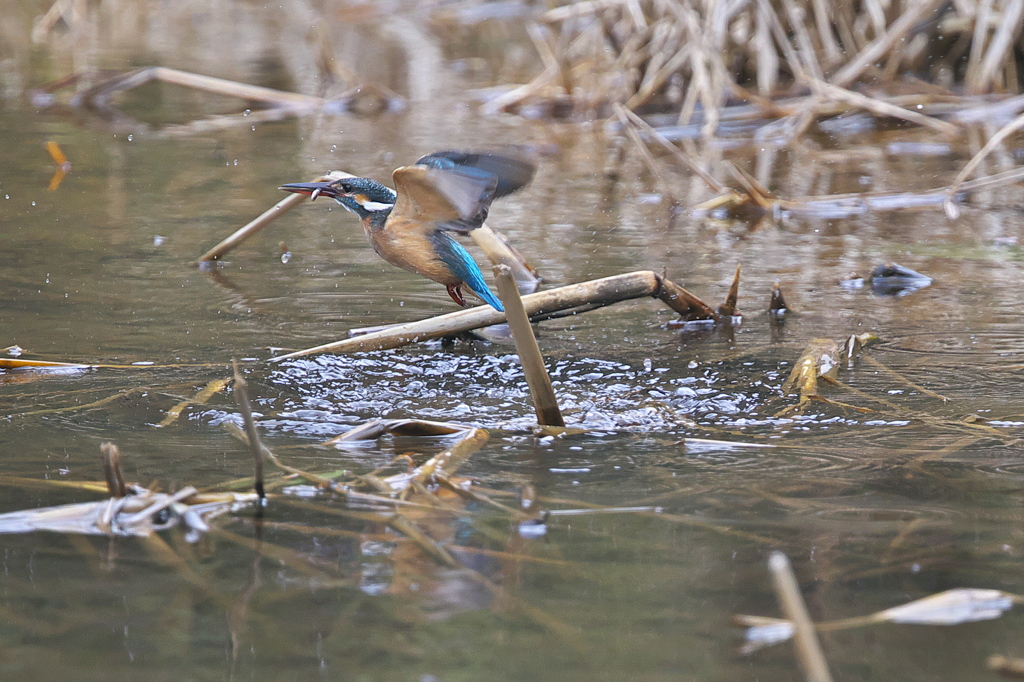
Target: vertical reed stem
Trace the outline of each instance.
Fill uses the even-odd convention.
[[[794,642],[799,663],[808,682],[832,682],[832,678],[816,633],[815,627],[808,613],[788,557],[783,552],[775,551],[770,555],[768,563],[772,576],[777,597],[785,617],[794,624]]]
[[[516,349],[521,361],[540,425],[561,427],[565,425],[538,345],[511,270],[507,265],[501,264],[494,267],[499,296],[505,308],[506,318],[511,330]]]
[[[265,493],[263,467],[263,456],[261,444],[252,413],[251,405],[247,391],[247,384],[240,372],[237,361],[233,359],[234,381],[234,390],[237,403],[242,414],[249,443],[250,451],[254,461],[254,488],[261,502],[260,509],[265,501]]]

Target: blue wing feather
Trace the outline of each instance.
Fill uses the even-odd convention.
[[[500,312],[505,312],[501,302],[489,289],[477,264],[470,254],[455,240],[443,232],[435,232],[431,237],[439,257],[450,269],[454,275],[460,279],[485,302]]]

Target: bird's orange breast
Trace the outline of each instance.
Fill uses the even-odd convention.
[[[364,229],[371,245],[376,253],[389,263],[447,286],[459,283],[461,281],[436,254],[433,244],[428,236],[428,230],[432,230],[434,226],[427,226],[422,223],[392,218],[383,227],[375,228],[364,222]]]

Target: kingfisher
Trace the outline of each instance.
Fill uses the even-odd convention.
[[[309,195],[313,201],[320,196],[329,197],[359,217],[372,248],[385,261],[444,285],[453,301],[463,307],[468,307],[461,288],[466,286],[485,302],[500,312],[505,312],[501,303],[488,287],[479,267],[470,254],[451,235],[468,233],[484,224],[492,201],[516,191],[532,181],[536,165],[519,155],[515,156],[497,152],[438,151],[422,157],[412,165],[398,168],[392,174],[395,191],[370,178],[347,178],[326,182],[284,184],[278,189]]]

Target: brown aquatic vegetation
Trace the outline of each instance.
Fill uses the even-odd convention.
[[[633,110],[674,112],[680,123],[699,122],[706,136],[714,135],[724,107],[737,100],[751,102],[770,118],[776,116],[775,99],[803,91],[811,97],[794,115],[798,129],[821,107],[839,104],[848,108],[865,108],[879,115],[899,117],[949,133],[951,124],[854,90],[858,86],[933,94],[937,87],[969,94],[1018,93],[1022,83],[1013,49],[1021,43],[1022,3],[944,2],[940,0],[850,3],[827,3],[820,0],[764,0],[735,4],[696,0],[597,0],[567,4],[544,13],[529,31],[544,68],[530,83],[511,90],[485,105],[485,110],[538,110],[582,117],[607,116],[614,102]]]

